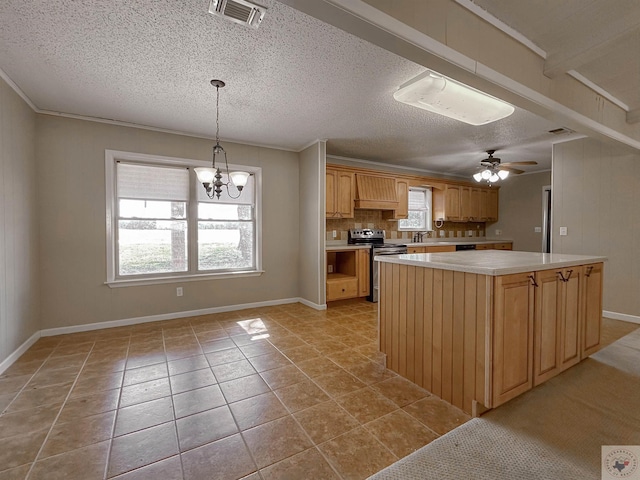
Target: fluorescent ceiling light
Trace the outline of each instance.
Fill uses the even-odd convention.
[[[405,83],[394,93],[394,97],[397,101],[421,108],[439,114],[473,125],[482,125],[493,122],[511,115],[515,110],[513,106],[505,102],[466,85],[432,71],[429,70]]]

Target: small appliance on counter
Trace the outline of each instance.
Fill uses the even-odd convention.
[[[384,230],[378,229],[350,229],[348,233],[348,244],[355,245],[371,245],[370,266],[370,295],[366,297],[368,301],[377,302],[379,297],[378,284],[378,264],[374,261],[374,257],[378,255],[394,255],[407,253],[407,245],[390,243],[385,243],[385,235]]]

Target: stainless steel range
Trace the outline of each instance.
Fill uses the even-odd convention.
[[[350,229],[348,233],[348,244],[367,245],[371,245],[370,266],[370,293],[366,300],[377,302],[379,297],[378,272],[378,263],[373,260],[376,255],[388,255],[403,254],[407,253],[407,246],[403,244],[399,244],[385,243],[385,237],[384,230],[378,229]]]

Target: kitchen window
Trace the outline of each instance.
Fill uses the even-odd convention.
[[[209,200],[192,167],[211,166],[208,162],[111,151],[106,151],[107,202],[107,283],[111,286],[189,281],[227,276],[260,275],[259,186],[261,172],[259,168],[234,165],[234,169],[241,169],[253,173],[239,198],[232,199],[224,188],[220,199]],[[231,186],[231,194],[237,194],[236,190]],[[225,173],[222,181],[227,182]]]
[[[407,219],[399,220],[399,230],[408,231],[427,231],[432,230],[432,210],[431,206],[432,200],[432,193],[431,189],[427,188],[410,187],[408,197],[408,215]]]

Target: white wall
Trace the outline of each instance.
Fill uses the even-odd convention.
[[[605,265],[604,310],[620,314],[635,316],[640,320],[640,286],[640,153],[631,153],[627,150],[591,139],[582,139],[555,145],[553,151],[553,180],[552,184],[553,220],[552,251],[560,253],[605,255],[609,258]],[[559,229],[562,225],[568,228],[568,236],[559,236]]]
[[[325,177],[326,155],[326,141],[320,141],[300,152],[300,177],[299,181],[300,189],[300,268],[299,272],[300,284],[300,297],[308,301],[316,307],[326,305],[326,294],[324,278],[325,253]]]
[[[488,224],[486,233],[487,237],[494,237],[496,229],[502,230],[502,237],[513,239],[513,250],[537,252],[542,252],[542,233],[535,233],[535,227],[542,227],[542,188],[551,184],[551,172],[541,172],[543,173],[520,175],[510,175],[506,181],[500,183],[499,198],[499,221],[492,224]]]
[[[36,115],[31,109],[4,81],[0,79],[0,364],[15,350],[39,329],[40,297],[38,287],[38,232],[37,189],[46,189],[46,181],[37,170],[34,144],[36,124]]]
[[[263,177],[263,267],[265,272],[262,276],[119,288],[110,288],[104,284],[106,277],[105,177],[104,166],[105,149],[204,160],[210,160],[213,142],[209,140],[126,127],[38,114],[37,123],[36,148],[42,192],[39,203],[39,217],[41,228],[41,253],[40,286],[42,294],[42,329],[148,316],[298,297],[299,220],[298,153],[223,142],[231,163],[262,167]],[[184,297],[177,297],[175,293],[177,285],[184,287]]]

